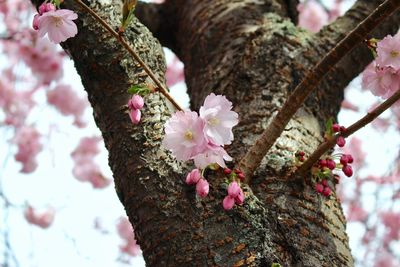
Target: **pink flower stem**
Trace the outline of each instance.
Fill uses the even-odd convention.
[[[85,10],[90,14],[107,30],[116,38],[129,53],[141,66],[145,71],[149,77],[153,80],[157,87],[157,90],[167,98],[173,105],[177,110],[183,110],[180,106],[173,98],[168,91],[158,79],[152,71],[140,57],[131,47],[126,41],[123,36],[119,34],[104,20],[95,12],[89,7],[80,0],[73,0],[77,3]]]
[[[359,24],[338,43],[306,76],[289,96],[277,114],[262,134],[256,141],[239,163],[240,169],[244,172],[248,183],[256,168],[260,165],[261,161],[275,142],[280,136],[288,123],[295,113],[301,107],[308,95],[316,89],[318,84],[329,71],[349,52],[360,42],[365,38],[367,34],[400,7],[400,0],[387,0],[379,6],[365,19]]]
[[[399,90],[389,98],[370,112],[368,113],[362,118],[354,123],[350,126],[343,132],[342,131],[340,135],[346,138],[357,131],[365,126],[370,123],[391,106],[400,99],[400,87]],[[330,139],[322,143],[307,159],[296,171],[295,174],[301,176],[305,174],[321,156],[335,146],[337,139],[339,135],[335,135]]]

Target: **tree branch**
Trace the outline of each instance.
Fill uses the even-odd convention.
[[[295,174],[302,176],[311,168],[316,161],[320,159],[322,155],[323,155],[335,146],[338,137],[340,136],[347,137],[351,135],[365,126],[370,123],[390,107],[397,101],[400,99],[400,89],[384,102],[367,114],[362,118],[350,126],[343,132],[339,135],[335,135],[330,139],[321,144],[307,159],[298,169]]]
[[[176,53],[176,49],[177,50],[175,37],[176,31],[176,24],[174,15],[168,9],[169,6],[165,4],[156,4],[152,3],[138,2],[138,3],[135,9],[135,14],[138,19],[151,31],[156,38],[160,41],[161,45],[169,48]]]
[[[386,17],[393,13],[400,5],[400,0],[387,0],[382,4],[369,16],[332,49],[313,69],[295,89],[285,102],[280,110],[263,133],[242,159],[240,163],[240,167],[243,171],[248,179],[252,176],[255,170],[274,143],[279,137],[287,124],[296,112],[301,106],[306,98],[316,87],[321,80],[333,67],[333,66],[370,32],[376,26]]]

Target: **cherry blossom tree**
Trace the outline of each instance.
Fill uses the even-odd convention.
[[[117,231],[122,240],[121,252],[132,257],[139,253],[138,243],[148,266],[354,266],[398,266],[400,251],[395,248],[400,236],[399,226],[400,216],[399,169],[397,165],[382,177],[361,174],[367,159],[359,138],[349,136],[374,120],[372,125],[382,132],[392,127],[398,132],[400,123],[398,103],[400,80],[400,35],[396,33],[400,23],[399,0],[358,0],[345,14],[341,14],[342,1],[337,0],[328,7],[325,2],[288,0],[242,1],[204,1],[169,0],[150,3],[125,1],[123,9],[119,0],[68,0],[47,2],[32,0],[35,11],[28,0],[0,1],[0,10],[4,24],[0,45],[9,63],[3,66],[0,82],[0,104],[3,114],[1,126],[12,129],[14,137],[10,142],[17,150],[13,158],[22,165],[21,173],[33,173],[38,165],[37,156],[44,148],[42,141],[46,138],[28,118],[36,106],[35,97],[44,91],[47,103],[64,116],[73,116],[73,126],[83,128],[86,124],[83,116],[88,102],[60,79],[63,75],[62,60],[68,56],[72,59],[80,76],[108,152],[116,193],[130,219],[122,218],[117,222]],[[100,136],[83,137],[71,154],[74,163],[73,174],[79,181],[90,183],[95,190],[105,188],[112,183],[93,159],[99,152]],[[337,118],[341,106],[349,111],[363,111],[352,98],[344,100],[344,88],[365,69],[361,86],[378,97],[361,119],[339,124]],[[27,222],[45,229],[50,227],[57,213],[52,206],[41,212],[28,204],[20,208]],[[352,258],[345,220],[363,224],[363,256]],[[165,85],[172,86],[184,79],[187,85],[192,111],[182,109],[169,93]],[[377,203],[373,209],[365,207],[364,189],[373,184]],[[167,69],[162,46],[170,48],[184,64],[184,70],[177,57]],[[389,207],[380,207],[378,199],[382,192],[390,194]],[[22,63],[33,75],[19,76],[15,66]],[[0,187],[0,194],[6,207],[12,205]],[[391,117],[375,118],[390,107]],[[61,43],[62,52],[52,43]],[[335,152],[331,150],[336,144],[340,149]],[[100,223],[96,223],[96,229],[102,230]]]

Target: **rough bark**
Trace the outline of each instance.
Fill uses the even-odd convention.
[[[229,212],[223,210],[221,204],[227,187],[220,172],[208,172],[207,177],[211,184],[209,197],[202,199],[196,198],[193,188],[186,186],[183,181],[186,174],[193,166],[188,163],[179,163],[162,147],[163,125],[172,113],[162,96],[155,94],[147,96],[141,124],[137,127],[130,123],[126,105],[129,97],[125,90],[132,84],[145,81],[146,75],[113,38],[88,15],[83,12],[71,1],[65,1],[66,6],[79,12],[79,35],[63,44],[71,54],[93,107],[96,122],[102,132],[109,155],[109,163],[113,172],[117,193],[131,221],[148,266],[270,266],[274,261],[286,266],[353,266],[345,228],[345,220],[336,194],[327,199],[315,194],[311,184],[288,182],[284,176],[292,166],[292,154],[299,149],[312,153],[321,140],[321,124],[329,117],[337,114],[343,94],[343,87],[369,63],[366,49],[356,49],[348,60],[341,62],[335,71],[324,80],[318,90],[290,123],[287,130],[277,142],[272,152],[263,161],[252,184],[247,187],[245,204]],[[200,106],[205,96],[212,92],[225,94],[234,104],[235,109],[240,115],[240,123],[235,129],[235,141],[228,151],[238,160],[263,130],[271,116],[277,111],[289,92],[293,89],[310,67],[341,37],[381,1],[362,1],[342,19],[326,28],[317,36],[293,26],[293,13],[287,3],[296,1],[250,0],[169,0],[153,14],[162,14],[158,19],[169,17],[168,25],[157,33],[185,62],[185,74],[194,109]],[[160,44],[142,24],[135,20],[126,32],[126,37],[148,65],[163,79],[165,64]],[[91,7],[116,28],[118,26],[120,15],[119,1],[90,0]],[[382,34],[393,31],[397,16],[378,30]],[[357,61],[358,67],[351,66]],[[157,26],[150,29],[162,29]]]

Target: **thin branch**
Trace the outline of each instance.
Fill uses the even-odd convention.
[[[400,7],[400,0],[387,0],[382,4],[353,30],[332,49],[305,77],[288,98],[272,121],[239,163],[241,170],[245,173],[248,183],[250,178],[264,157],[275,142],[279,137],[292,117],[301,106],[307,97],[317,86],[321,80],[334,66],[338,62],[358,43],[362,41],[368,33],[387,17]]]
[[[140,57],[131,47],[121,35],[120,35],[105,21],[95,12],[89,7],[80,0],[73,0],[77,3],[85,10],[90,14],[106,29],[116,38],[129,53],[141,66],[156,85],[159,92],[165,96],[174,106],[178,110],[183,110],[180,106],[173,98],[168,91],[158,79],[152,71]]]
[[[304,175],[313,165],[316,161],[320,159],[320,157],[328,151],[335,146],[337,138],[342,135],[345,138],[349,136],[365,126],[371,122],[396,102],[400,99],[400,89],[384,102],[377,107],[372,111],[368,113],[362,118],[350,126],[343,132],[339,135],[335,135],[330,139],[322,143],[307,159],[297,170],[296,173],[298,175]]]

